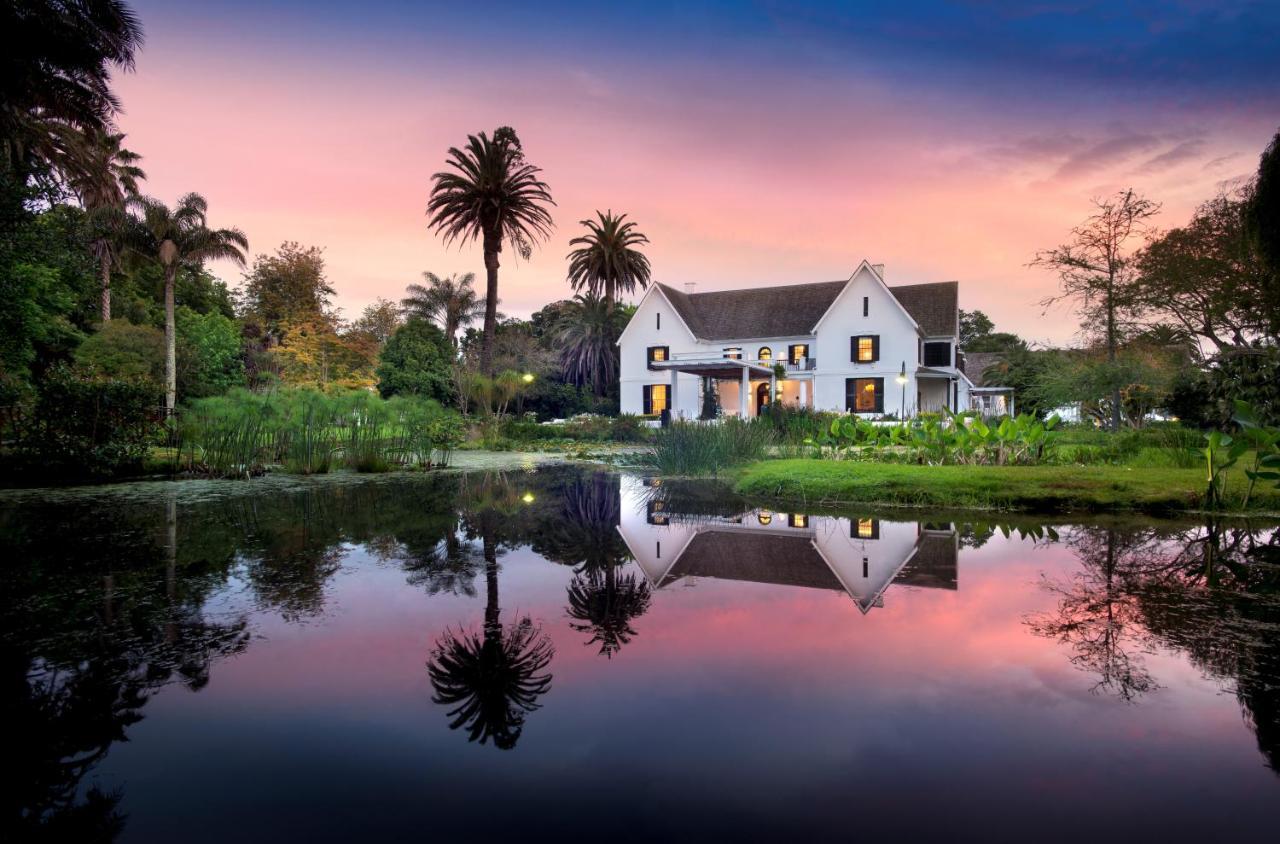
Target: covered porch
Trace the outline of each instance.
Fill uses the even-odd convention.
[[[701,407],[702,391],[708,386],[715,391],[722,415],[753,418],[777,396],[780,401],[808,406],[812,403],[811,375],[779,381],[772,367],[749,361],[719,357],[713,358],[699,357],[651,363],[650,369],[671,372],[668,387],[668,404],[673,417],[697,418],[698,412],[689,413],[690,406]],[[681,373],[700,379],[696,385],[678,378]],[[693,390],[693,396],[681,396],[687,390]]]
[[[946,409],[957,411],[961,409],[958,405],[958,375],[942,370],[921,366],[915,372],[917,389],[916,404],[914,414],[908,410],[908,416],[918,413],[936,413]]]

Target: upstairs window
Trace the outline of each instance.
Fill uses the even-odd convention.
[[[858,539],[879,539],[879,524],[877,519],[856,519],[851,524],[851,537]]]
[[[806,344],[796,344],[790,346],[789,353],[789,360],[793,365],[797,365],[809,357],[809,346]]]
[[[950,342],[925,342],[923,349],[923,362],[925,366],[939,366],[946,367],[952,365],[952,346]]]
[[[645,415],[659,415],[668,408],[668,385],[663,384],[643,385],[643,411]]]
[[[846,383],[846,412],[857,413],[883,413],[884,401],[884,378],[847,378]]]
[[[788,521],[789,526],[793,528],[807,528],[808,524],[808,516],[804,514],[790,514]]]
[[[723,350],[725,359],[738,360],[742,360],[742,351],[741,347],[730,347]]]
[[[851,337],[851,361],[857,363],[871,363],[879,360],[879,335],[865,335]]]
[[[772,362],[772,351],[770,347],[766,346],[760,348],[758,351],[758,360],[762,362]]]
[[[652,369],[652,364],[669,361],[669,346],[653,346],[647,348],[647,362]]]

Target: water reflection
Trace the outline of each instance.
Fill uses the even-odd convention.
[[[524,753],[523,736],[556,728],[553,700],[568,706],[594,683],[636,671],[661,682],[655,649],[671,629],[672,613],[696,592],[729,602],[764,596],[780,604],[794,595],[838,599],[838,609],[815,603],[826,620],[884,637],[899,616],[916,629],[918,654],[948,652],[918,596],[947,596],[953,617],[979,612],[972,561],[1002,548],[1040,570],[1035,586],[983,572],[1020,611],[1002,643],[1015,655],[1034,647],[1079,670],[1080,688],[1136,706],[1167,693],[1170,659],[1183,661],[1233,694],[1266,762],[1274,770],[1280,760],[1280,534],[1272,525],[1123,521],[1046,525],[1025,518],[985,524],[948,515],[912,520],[894,514],[780,511],[738,500],[717,486],[660,483],[595,471],[557,469],[526,473],[237,484],[159,484],[151,491],[96,490],[16,497],[0,504],[0,634],[11,769],[22,772],[4,792],[2,839],[109,840],[128,826],[127,795],[91,777],[116,744],[135,737],[152,698],[215,687],[228,659],[271,646],[269,630],[305,637],[338,619],[334,593],[343,578],[365,583],[386,572],[423,606],[413,629],[396,630],[396,639],[417,641],[416,670],[427,691],[413,705],[463,752],[483,753],[460,739]],[[800,631],[767,644],[775,649],[815,647]],[[678,646],[695,655],[703,644],[691,636]],[[372,612],[356,620],[373,627],[379,618]]]

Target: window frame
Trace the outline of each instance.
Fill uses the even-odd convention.
[[[943,367],[950,367],[954,365],[955,358],[954,353],[954,346],[952,342],[948,340],[927,340],[922,343],[922,362],[924,366]],[[946,346],[946,359],[944,363],[932,362],[930,354],[932,348],[934,350],[941,346]]]
[[[655,362],[670,362],[670,351],[669,346],[663,345],[648,346],[646,350],[647,367],[652,370]],[[655,358],[654,353],[659,350],[662,350],[664,357],[660,360]]]
[[[809,359],[809,344],[806,343],[802,344],[797,343],[789,345],[787,360],[792,365],[798,365],[803,361]],[[795,353],[798,348],[803,350],[802,356]]]
[[[757,360],[762,362],[766,361],[772,363],[773,359],[772,350],[770,346],[761,346],[757,351]]]
[[[853,335],[851,338],[850,355],[851,353],[851,363],[864,365],[879,362],[880,358],[880,335]],[[860,357],[860,346],[862,340],[869,340],[871,344],[871,358],[864,360]]]
[[[648,416],[660,415],[663,410],[670,410],[670,393],[668,384],[646,384],[642,386],[642,405],[643,415]],[[663,408],[656,411],[653,410],[653,392],[655,388],[661,388],[663,400]]]
[[[855,518],[850,520],[850,535],[851,539],[864,540],[878,540],[880,537],[880,530],[879,519],[859,519]],[[861,531],[861,526],[865,523],[869,523],[870,532],[864,535]]]
[[[846,413],[859,414],[884,414],[884,377],[851,377],[846,379]],[[857,409],[857,395],[864,390],[867,383],[873,384],[874,400],[872,409]]]

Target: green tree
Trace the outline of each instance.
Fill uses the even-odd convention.
[[[1260,158],[1258,173],[1252,196],[1248,208],[1248,219],[1258,247],[1275,275],[1280,277],[1280,131],[1278,131]],[[1279,320],[1275,313],[1280,310],[1280,291],[1273,290],[1273,297],[1270,301],[1272,315]]]
[[[486,311],[486,302],[478,297],[474,287],[474,272],[442,278],[428,271],[422,274],[427,285],[412,284],[407,287],[408,296],[402,300],[402,305],[411,316],[434,322],[439,325],[456,350],[458,343],[458,331],[483,318]]]
[[[126,320],[119,319],[103,324],[101,329],[85,339],[75,352],[75,361],[81,369],[110,378],[149,379],[158,385],[162,382],[164,375],[165,341],[163,332],[151,325],[134,325]]]
[[[390,300],[379,298],[365,307],[361,315],[351,326],[351,332],[367,337],[374,344],[380,348],[388,341],[398,327],[404,323],[403,309]]]
[[[1145,231],[1150,221],[1159,211],[1159,205],[1138,195],[1131,188],[1111,198],[1093,200],[1096,210],[1082,225],[1073,228],[1069,242],[1037,254],[1030,265],[1051,270],[1058,274],[1061,292],[1044,300],[1045,308],[1065,299],[1075,300],[1078,312],[1087,324],[1100,325],[1108,360],[1115,364],[1122,338],[1144,309],[1144,301],[1136,284],[1137,272],[1129,244]],[[1112,430],[1118,430],[1121,422],[1121,399],[1117,385],[1110,398]]]
[[[603,296],[607,309],[612,310],[618,292],[629,293],[647,287],[651,276],[650,261],[637,247],[649,242],[647,237],[637,230],[635,222],[625,222],[626,214],[614,215],[610,210],[604,213],[597,211],[597,220],[581,220],[580,224],[588,229],[588,234],[571,240],[570,245],[579,247],[569,252],[568,282],[577,293],[585,292],[597,298]]]
[[[164,272],[166,354],[165,369],[165,407],[171,413],[176,403],[176,325],[174,292],[176,275],[181,267],[197,266],[210,259],[227,259],[243,265],[247,240],[242,232],[236,228],[210,229],[207,225],[207,202],[200,194],[191,193],[182,197],[174,209],[151,197],[134,197],[129,200],[130,207],[138,211],[139,219],[127,229],[127,238],[131,249],[158,264]]]
[[[289,325],[305,322],[333,322],[330,297],[336,292],[327,283],[322,249],[318,247],[304,247],[296,242],[289,241],[282,244],[274,255],[259,254],[255,258],[251,271],[245,275],[242,293],[242,308],[245,314],[260,321],[271,339],[277,342],[282,340]]]
[[[384,397],[405,394],[417,395],[447,403],[452,399],[453,389],[451,370],[454,351],[441,330],[430,323],[420,319],[411,319],[394,332],[383,348],[376,371],[379,392]]]
[[[179,390],[184,399],[198,398],[222,394],[234,387],[243,386],[245,381],[240,328],[238,323],[218,312],[200,313],[186,307],[178,307],[176,313],[178,340],[178,376]]]
[[[554,223],[546,205],[554,205],[548,186],[537,177],[541,169],[526,162],[520,140],[509,126],[495,130],[492,140],[483,133],[469,136],[465,149],[449,148],[447,165],[451,170],[436,173],[427,208],[430,226],[443,236],[445,243],[481,240],[487,277],[481,367],[488,374],[494,374],[491,350],[497,322],[499,256],[505,240],[522,257],[529,258],[534,243],[549,237]]]

